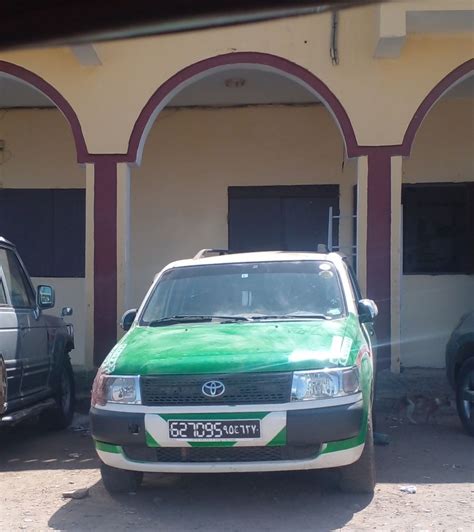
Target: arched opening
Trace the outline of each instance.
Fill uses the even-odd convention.
[[[450,334],[464,313],[473,309],[474,287],[474,172],[472,153],[474,138],[474,77],[471,64],[467,63],[458,69],[458,78],[452,78],[450,86],[440,84],[433,92],[437,99],[427,99],[417,119],[419,127],[406,132],[412,143],[410,157],[404,160],[402,184],[403,236],[401,298],[401,363],[406,366],[443,367],[445,363],[445,347]]]
[[[354,190],[356,179],[356,163],[347,159],[346,150],[354,143],[352,129],[344,111],[327,87],[306,71],[306,80],[297,76],[299,66],[290,73],[269,64],[258,64],[256,54],[238,58],[231,54],[232,64],[211,65],[187,80],[181,78],[155,101],[159,106],[149,110],[149,120],[139,119],[147,142],[132,136],[130,148],[136,147],[141,166],[132,170],[131,193],[131,306],[139,302],[155,273],[172,260],[191,257],[201,248],[226,248],[245,251],[259,249],[315,250],[320,243],[327,244],[332,235],[333,248],[352,255],[354,242]],[[330,108],[327,100],[332,98],[337,104]],[[329,224],[330,207],[334,217]],[[323,96],[314,89],[318,84]]]
[[[34,74],[18,66],[0,60],[0,234],[15,244],[35,285],[42,284],[51,284],[56,290],[56,306],[50,313],[60,315],[62,306],[72,307],[74,314],[66,320],[75,327],[75,349],[71,352],[72,364],[79,366],[86,365],[85,342],[86,303],[85,296],[85,181],[84,169],[76,163],[85,154],[85,144],[76,115],[64,98],[49,84]],[[42,354],[37,350],[36,359]],[[49,356],[45,348],[43,356]]]

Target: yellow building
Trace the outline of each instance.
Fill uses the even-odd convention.
[[[315,249],[320,242],[353,256],[362,291],[379,304],[378,336],[380,360],[397,372],[401,366],[443,367],[445,341],[463,313],[474,309],[474,145],[473,9],[471,0],[421,0],[363,7],[340,12],[335,30],[331,13],[213,30],[82,46],[0,52],[0,233],[16,243],[35,282],[48,282],[56,286],[58,306],[73,306],[76,337],[73,364],[88,369],[102,360],[119,335],[117,323],[124,310],[138,305],[155,273],[172,260],[193,256],[199,248],[264,249]]]

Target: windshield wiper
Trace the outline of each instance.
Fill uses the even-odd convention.
[[[332,319],[331,317],[323,314],[286,314],[284,315],[261,315],[263,316],[257,315],[251,316],[251,320],[273,320],[310,319],[321,319],[328,320]]]
[[[154,327],[164,325],[171,325],[179,323],[188,323],[209,322],[215,320],[222,322],[251,321],[249,317],[236,315],[237,316],[208,315],[174,315],[151,321],[148,326]]]

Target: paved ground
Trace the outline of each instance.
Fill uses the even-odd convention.
[[[103,488],[97,468],[97,461],[89,436],[81,432],[67,431],[55,434],[40,431],[35,425],[0,434],[0,530],[106,530],[151,529],[159,531],[218,531],[227,532],[269,530],[274,531],[338,530],[472,530],[474,518],[474,441],[462,433],[455,415],[446,415],[435,425],[402,425],[390,418],[379,420],[379,428],[387,431],[393,440],[390,446],[377,448],[378,484],[374,498],[344,495],[335,490],[333,474],[318,472],[226,476],[218,475],[167,476],[162,478],[146,477],[144,485],[137,494],[111,498]],[[89,488],[89,496],[81,500],[62,499],[62,492],[78,488]],[[416,494],[401,493],[401,485],[415,485],[417,490]]]

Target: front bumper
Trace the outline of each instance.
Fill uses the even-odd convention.
[[[338,467],[355,462],[361,455],[364,445],[367,418],[362,398],[360,396],[356,402],[325,407],[293,409],[275,411],[275,405],[266,409],[267,428],[262,424],[263,432],[267,431],[267,437],[255,442],[237,442],[234,447],[223,452],[221,447],[207,449],[207,454],[193,448],[192,443],[167,440],[166,419],[174,415],[168,412],[164,414],[159,408],[153,409],[148,408],[123,411],[105,408],[90,408],[91,430],[100,459],[108,465],[124,469],[149,472],[232,472],[296,470]],[[269,447],[281,451],[264,460],[258,459],[258,451]],[[203,408],[200,413],[205,420],[208,414],[217,416],[222,409],[212,413]],[[235,406],[231,411],[238,414],[241,409]],[[248,458],[255,451],[256,460]],[[262,405],[252,408],[261,412]],[[247,456],[241,462],[237,456]],[[241,416],[246,417],[244,408]]]

